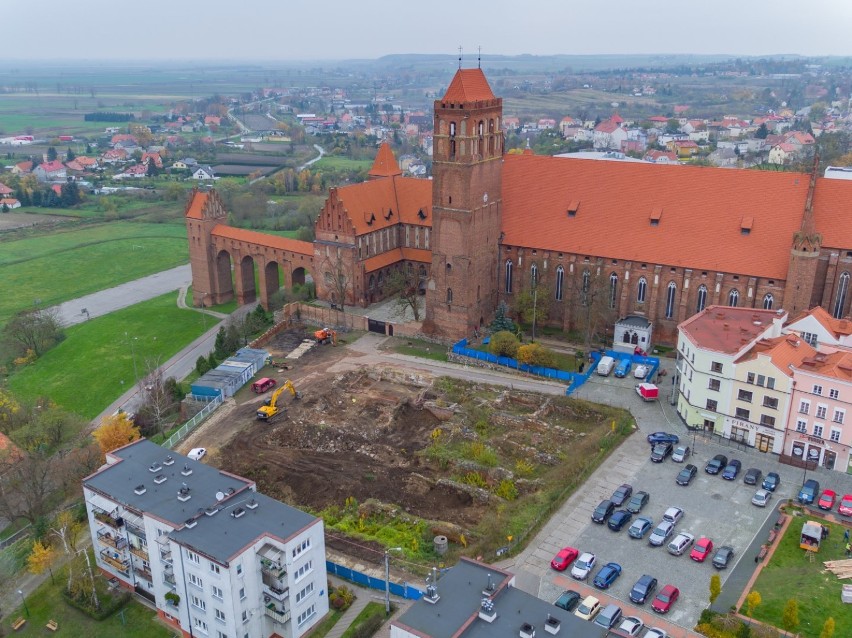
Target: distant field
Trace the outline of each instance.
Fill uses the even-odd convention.
[[[12,375],[9,381],[10,391],[25,400],[33,400],[41,396],[47,396],[61,406],[87,418],[93,418],[134,384],[134,373],[143,376],[150,362],[162,363],[203,333],[206,324],[202,315],[192,310],[178,309],[176,305],[177,293],[173,292],[66,329],[67,338],[35,363]]]
[[[277,166],[268,166],[225,164],[220,164],[212,167],[216,174],[226,175],[245,176],[257,172],[262,175],[266,175],[276,170]]]
[[[372,164],[372,160],[355,160],[344,157],[336,156],[324,156],[323,158],[311,166],[312,170],[367,170],[371,168]]]
[[[266,165],[280,165],[286,159],[283,155],[273,154],[232,153],[221,153],[217,152],[216,157],[217,162],[225,164]]]

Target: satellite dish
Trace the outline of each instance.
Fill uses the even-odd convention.
[[[217,491],[215,496],[218,502],[224,499],[225,498],[225,494],[223,492],[219,491]]]
[[[617,108],[619,106],[619,102],[611,102],[612,109],[613,108]]]

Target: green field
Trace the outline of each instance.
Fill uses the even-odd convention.
[[[172,292],[153,299],[68,328],[65,340],[33,364],[12,375],[8,383],[11,392],[24,401],[46,396],[59,405],[88,418],[93,418],[134,384],[134,376],[143,377],[149,364],[156,362],[163,363],[211,326],[210,319],[195,311],[178,309],[176,305],[176,293]]]
[[[182,224],[146,224],[127,222],[116,223],[80,227],[74,230],[12,241],[0,242],[0,278],[4,283],[4,289],[15,293],[0,296],[0,323],[5,322],[14,313],[31,306],[38,300],[42,306],[52,305],[161,271],[188,262],[186,231]]]
[[[367,170],[371,168],[372,164],[372,160],[355,160],[339,156],[330,156],[326,155],[321,160],[310,166],[311,171],[336,170]]]

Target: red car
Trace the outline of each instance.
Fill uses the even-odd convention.
[[[837,493],[831,490],[825,489],[819,499],[818,504],[818,508],[825,510],[830,510],[833,508],[837,498]]]
[[[696,541],[690,554],[691,559],[697,562],[704,562],[707,557],[711,554],[714,546],[712,540],[706,537],[702,537],[697,541]]]
[[[845,516],[852,516],[852,494],[847,494],[842,497],[838,511],[840,515]]]
[[[652,608],[655,612],[663,614],[669,611],[679,596],[679,589],[671,585],[666,585],[656,596],[652,603]]]
[[[557,554],[551,562],[551,566],[554,570],[563,571],[576,559],[579,553],[577,549],[570,547],[565,547],[557,553]]]

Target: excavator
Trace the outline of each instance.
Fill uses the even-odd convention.
[[[334,346],[336,346],[336,341],[337,335],[336,331],[330,328],[323,328],[323,329],[315,331],[314,336],[315,339],[318,344],[325,344],[330,343]]]
[[[287,379],[272,395],[270,399],[266,400],[262,406],[257,410],[256,417],[258,420],[271,421],[280,413],[284,411],[283,407],[279,407],[278,402],[279,397],[283,391],[287,390],[293,395],[294,399],[301,399],[301,393],[297,391],[291,381]]]

